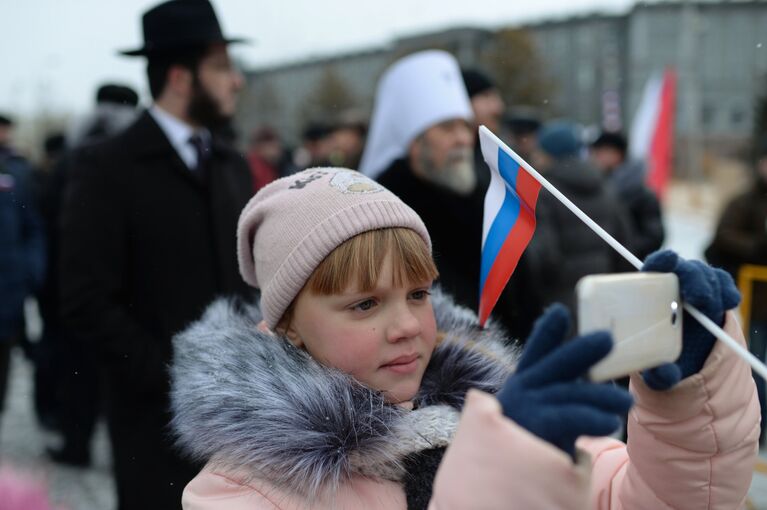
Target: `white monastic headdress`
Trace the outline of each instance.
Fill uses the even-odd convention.
[[[473,115],[469,98],[457,62],[453,56],[446,52],[438,50],[428,50],[409,55],[393,64],[383,75],[379,83],[368,136],[359,171],[374,179],[395,160],[405,156],[412,141],[431,126],[447,120],[458,118],[471,120]]]

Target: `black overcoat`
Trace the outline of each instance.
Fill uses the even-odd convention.
[[[545,307],[556,302],[564,303],[574,315],[576,311],[576,298],[575,287],[580,278],[587,275],[631,271],[635,269],[549,192],[541,190],[536,210],[537,227],[527,252],[536,289]],[[589,162],[573,157],[557,161],[543,173],[547,180],[620,243],[632,247],[632,231],[627,212],[613,190],[607,186],[603,175]]]
[[[108,400],[107,413],[113,442],[120,508],[180,508],[181,489],[197,469],[181,460],[173,450],[166,426],[168,419],[168,365],[172,357],[171,337],[200,316],[206,305],[218,296],[247,293],[247,288],[239,275],[236,257],[236,224],[240,212],[250,197],[252,188],[246,161],[215,136],[203,179],[188,169],[150,114],[145,111],[136,122],[116,137],[83,151],[76,162],[66,193],[62,216],[61,263],[62,318],[75,335],[92,345],[107,372]]]

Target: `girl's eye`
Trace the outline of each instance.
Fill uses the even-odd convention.
[[[353,306],[353,309],[359,311],[367,311],[374,307],[376,302],[372,299],[368,299]]]
[[[411,298],[417,300],[423,300],[427,299],[430,294],[431,293],[427,290],[418,290],[412,293],[411,294]]]

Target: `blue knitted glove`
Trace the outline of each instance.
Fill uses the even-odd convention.
[[[627,390],[612,385],[591,383],[583,379],[589,368],[608,354],[614,344],[608,332],[598,332],[579,337],[562,344],[570,327],[569,313],[563,305],[554,304],[537,321],[529,338],[515,373],[510,376],[497,396],[502,406],[505,415],[530,432],[574,456],[576,438],[582,435],[602,436],[614,432],[620,425],[619,415],[625,414],[634,402]]]
[[[730,275],[723,270],[711,267],[700,261],[682,259],[673,251],[666,250],[653,253],[645,261],[641,271],[664,272],[674,272],[679,280],[681,299],[692,305],[720,326],[724,323],[725,312],[737,306],[740,300],[740,295]],[[683,347],[680,356],[675,363],[669,363],[644,371],[643,377],[648,387],[660,391],[670,389],[683,379],[700,371],[714,346],[716,338],[685,311],[683,315],[682,329],[683,333]]]

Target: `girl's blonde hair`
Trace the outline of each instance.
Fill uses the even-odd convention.
[[[351,238],[334,249],[318,266],[307,281],[306,286],[311,292],[322,295],[340,293],[351,285],[364,292],[372,290],[377,284],[385,256],[390,252],[392,256],[393,284],[398,286],[413,282],[419,282],[436,279],[438,272],[428,247],[419,234],[408,228],[384,228],[365,232]]]
[[[437,278],[438,272],[430,251],[422,237],[412,229],[394,227],[367,231],[353,237],[336,247],[316,268],[307,281],[304,288],[317,295],[329,295],[339,293],[351,286],[365,292],[372,290],[378,282],[385,256],[391,252],[393,285],[399,286],[417,282],[431,281]],[[279,322],[283,326],[289,323],[293,309],[292,302]]]

